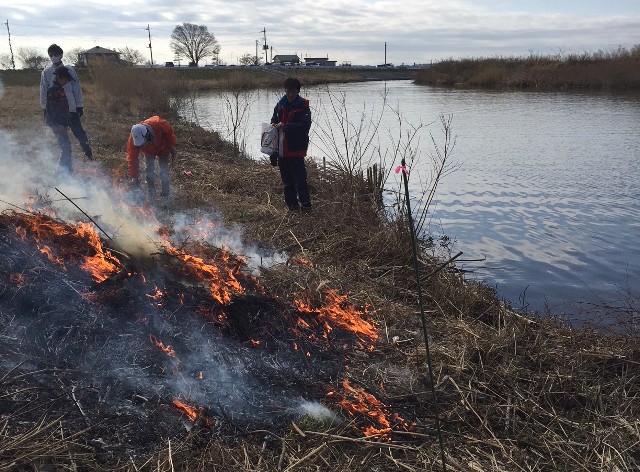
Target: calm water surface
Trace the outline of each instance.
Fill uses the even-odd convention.
[[[398,111],[403,119],[403,129],[421,124],[418,161],[412,173],[412,194],[419,195],[418,175],[427,182],[434,148],[430,135],[442,144],[440,115],[450,116],[456,143],[450,161],[457,168],[440,181],[429,221],[429,232],[435,236],[445,234],[454,240],[452,251],[464,251],[463,259],[487,258],[482,262],[461,262],[459,266],[472,272],[470,276],[496,286],[499,295],[518,308],[534,311],[550,310],[551,314],[579,313],[582,318],[604,306],[622,307],[634,302],[637,309],[640,292],[640,97],[627,95],[564,93],[459,91],[417,86],[407,81],[362,83],[303,89],[302,94],[311,100],[314,123],[310,156],[320,161],[328,152],[320,135],[337,121],[328,96],[344,96],[350,122],[358,127],[362,116],[383,117],[374,142],[383,151],[391,145],[388,135],[398,135]],[[248,119],[244,126],[247,154],[264,159],[258,148],[261,123],[269,121],[274,104],[281,94],[276,91],[259,91],[244,97],[248,104]],[[198,96],[194,108],[187,113],[204,126],[226,134],[229,120],[224,98],[216,92]],[[388,187],[396,185],[398,176],[392,174]],[[386,164],[395,168],[398,160]],[[383,107],[383,96],[389,106]]]

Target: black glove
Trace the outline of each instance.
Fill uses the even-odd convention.
[[[80,118],[81,117],[83,116],[83,107],[77,107],[76,110],[76,112]]]
[[[278,166],[278,154],[274,154],[270,155],[270,161],[272,166]]]

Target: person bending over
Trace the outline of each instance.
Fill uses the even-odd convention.
[[[155,161],[158,160],[161,189],[161,197],[169,197],[170,185],[169,167],[170,159],[176,157],[176,135],[170,123],[166,120],[158,116],[153,116],[132,126],[127,145],[127,159],[129,174],[133,186],[139,186],[139,154],[144,153],[146,166],[145,173],[148,193],[150,198],[155,198],[156,193],[155,182]]]

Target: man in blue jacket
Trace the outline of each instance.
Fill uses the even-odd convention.
[[[304,160],[307,152],[309,141],[309,133],[311,125],[311,114],[308,100],[303,98],[299,94],[301,87],[300,81],[295,78],[288,78],[283,82],[285,95],[280,99],[275,107],[271,121],[272,126],[279,130],[279,147],[277,163],[284,186],[284,200],[291,211],[298,211],[309,212],[311,208],[311,198],[307,181],[307,174]]]

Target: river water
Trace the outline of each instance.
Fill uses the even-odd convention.
[[[314,121],[309,156],[317,160],[332,159],[344,148],[374,162],[387,152],[386,168],[391,169],[399,165],[400,154],[391,150],[398,143],[417,157],[410,176],[412,197],[430,185],[436,146],[443,150],[444,138],[441,117],[448,118],[455,145],[447,160],[449,172],[440,179],[424,228],[436,238],[447,235],[451,252],[464,251],[458,266],[475,278],[496,287],[498,295],[522,311],[566,315],[576,320],[613,316],[630,307],[638,309],[640,302],[640,100],[639,96],[602,93],[450,90],[415,85],[408,81],[343,84],[303,88],[302,95],[310,99]],[[248,92],[238,96],[209,92],[200,94],[185,114],[202,125],[230,138],[230,123],[237,114],[229,111],[231,105],[248,113],[238,127],[247,153],[258,159],[266,158],[258,149],[261,124],[268,121],[281,91]],[[372,144],[339,144],[337,151],[330,148],[328,135],[344,142],[343,137],[355,135]],[[398,189],[399,175],[391,172],[386,188]],[[408,130],[418,128],[410,142]],[[391,192],[386,196],[389,203],[394,199]]]

